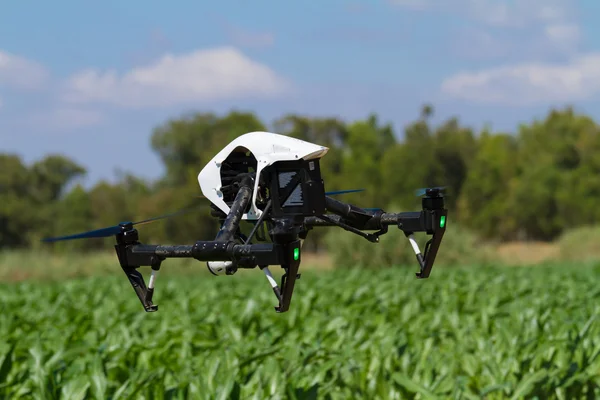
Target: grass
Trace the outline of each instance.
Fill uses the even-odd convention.
[[[111,276],[123,274],[116,255],[113,251],[101,252],[89,254],[54,254],[49,252],[15,251],[0,252],[0,282],[40,281],[62,281],[66,279],[81,278],[93,276]],[[160,274],[168,274],[180,276],[203,276],[208,274],[206,264],[192,259],[168,259],[163,263]],[[328,256],[303,254],[302,270],[310,269],[329,270],[332,266]],[[253,273],[256,271],[241,271],[237,273]]]
[[[297,284],[290,312],[281,315],[274,312],[275,299],[262,273],[253,270],[230,277],[215,277],[183,263],[161,270],[155,295],[160,311],[146,314],[126,279],[113,271],[119,268],[112,257],[84,261],[85,270],[63,264],[70,280],[61,281],[59,259],[26,262],[25,255],[11,254],[0,261],[4,277],[9,262],[21,261],[31,279],[0,284],[0,398],[153,398],[323,398],[416,399],[593,398],[600,396],[600,326],[597,321],[600,271],[593,263],[577,265],[541,265],[535,268],[436,268],[428,280],[414,280],[415,268],[395,268],[373,271],[352,269],[324,271],[307,268]]]

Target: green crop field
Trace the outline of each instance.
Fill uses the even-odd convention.
[[[375,271],[341,270],[329,271],[305,270],[296,287],[291,310],[283,315],[274,313],[275,297],[260,271],[245,271],[232,277],[215,277],[205,274],[180,274],[163,267],[157,283],[158,313],[144,313],[127,280],[119,275],[73,278],[69,280],[5,282],[0,285],[0,394],[1,398],[79,399],[141,398],[145,399],[182,398],[340,398],[392,399],[396,398],[443,399],[555,398],[564,399],[600,397],[600,326],[597,322],[600,268],[578,265],[518,268],[436,268],[429,280],[414,280],[414,268],[400,268]]]

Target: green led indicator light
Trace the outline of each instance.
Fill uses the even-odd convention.
[[[441,216],[440,219],[440,228],[444,228],[446,221],[446,216]]]
[[[299,258],[300,253],[300,249],[299,248],[295,248],[294,251],[293,255],[294,259],[294,260],[298,260]]]

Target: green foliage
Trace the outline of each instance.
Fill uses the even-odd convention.
[[[86,171],[85,169],[68,158],[58,155],[50,155],[35,163],[30,167],[30,189],[38,203],[51,202],[58,200],[66,185],[75,179],[84,175]]]
[[[387,206],[391,202],[395,202],[408,209],[413,209],[420,206],[419,199],[414,196],[414,189],[431,186],[447,186],[447,207],[456,213],[456,207],[470,163],[476,152],[477,143],[472,130],[461,126],[455,117],[435,128],[430,125],[428,119],[434,111],[429,107],[425,107],[422,113],[422,118],[406,128],[404,140],[387,146],[386,152],[382,155],[381,172],[385,186],[379,185],[378,192],[383,192],[382,197],[388,201],[382,205]]]
[[[510,204],[507,200],[511,190],[511,183],[515,180],[517,170],[514,162],[517,149],[516,139],[512,136],[505,134],[492,135],[485,130],[478,141],[478,147],[462,189],[458,207],[461,218],[466,227],[478,230],[481,235],[488,238],[508,239],[514,232],[520,228],[520,224],[513,217]]]
[[[32,239],[42,233],[48,233],[52,218],[52,212],[57,205],[64,188],[76,178],[84,173],[85,169],[65,157],[57,155],[50,155],[30,166],[25,165],[19,156],[14,154],[0,154],[0,249],[8,247],[17,248],[29,245]]]
[[[375,244],[361,237],[339,229],[335,230],[329,230],[326,237],[328,252],[337,266],[341,267],[348,266],[358,266],[373,269],[388,268],[392,266],[404,266],[414,269],[418,267],[414,252],[404,233],[399,229],[391,228],[387,234],[380,238],[380,242]],[[435,267],[450,266],[484,265],[495,263],[494,253],[489,246],[481,242],[479,238],[470,231],[449,221],[443,241],[436,258]],[[424,251],[426,242],[432,236],[414,235],[422,252]]]
[[[160,157],[165,165],[167,172],[165,179],[169,185],[182,185],[189,184],[208,161],[218,151],[232,140],[241,135],[253,131],[261,131],[266,129],[261,122],[251,113],[232,112],[221,118],[211,113],[202,113],[194,114],[178,119],[174,119],[156,128],[152,134],[151,141],[152,148]]]
[[[348,126],[348,134],[342,160],[341,181],[350,187],[366,189],[366,192],[360,194],[361,205],[365,207],[378,207],[377,201],[381,201],[380,190],[383,183],[381,171],[381,158],[389,147],[395,143],[390,126],[380,127],[375,117],[371,117],[369,120],[356,122]]]
[[[562,235],[557,242],[559,249],[559,255],[562,260],[569,260],[573,262],[587,262],[600,260],[600,248],[597,243],[600,243],[600,227],[596,226],[582,226],[582,227],[567,231]]]
[[[26,167],[18,156],[10,154],[0,154],[0,248],[7,247],[18,247],[23,245],[26,239],[23,237],[22,233],[27,231],[27,227],[35,223],[33,214],[31,211],[32,202],[28,198],[29,183],[28,181],[29,175]]]
[[[0,321],[0,398],[97,398],[228,398],[423,399],[598,398],[600,391],[596,373],[600,367],[600,328],[597,303],[599,270],[587,267],[560,268],[479,268],[475,275],[471,269],[439,269],[433,279],[418,281],[411,272],[400,268],[377,271],[344,270],[326,274],[303,273],[289,313],[278,314],[273,311],[274,297],[261,273],[247,274],[241,279],[174,277],[165,271],[157,286],[158,313],[145,314],[124,277],[90,279],[51,284],[22,283],[0,286],[0,300],[3,305]]]
[[[79,232],[91,229],[90,224],[93,214],[92,204],[90,201],[90,194],[78,184],[74,189],[70,191],[58,205],[55,216],[55,232]],[[72,250],[85,248],[89,243],[82,241],[63,241],[56,244],[56,248]]]
[[[77,248],[64,252],[49,251],[45,246],[33,251],[21,250],[0,251],[0,282],[18,282],[22,281],[35,282],[63,282],[70,279],[77,278],[113,276],[124,277],[114,250],[109,243],[100,251],[90,252]],[[161,275],[168,271],[167,275],[175,274],[179,276],[184,275],[197,275],[201,273],[209,274],[204,264],[194,259],[185,258],[183,259],[170,259],[167,266],[161,271]],[[68,243],[78,243],[74,241]]]
[[[590,201],[599,181],[597,176],[590,174],[594,158],[599,155],[592,150],[600,146],[600,131],[594,122],[589,117],[576,115],[570,108],[563,111],[552,111],[544,121],[536,121],[530,125],[521,126],[518,137],[517,167],[518,173],[508,200],[513,216],[525,227],[527,236],[539,239],[551,239],[556,237],[570,224],[587,224],[598,221],[598,211],[588,210],[574,211],[582,205],[579,200]],[[581,179],[585,181],[583,188],[589,188],[593,190],[572,190],[582,186],[576,182]],[[573,209],[576,200],[578,205]]]
[[[600,192],[600,127],[588,116],[576,114],[571,108],[551,110],[545,118],[521,125],[514,133],[495,133],[486,128],[479,132],[462,124],[455,116],[435,125],[430,121],[435,111],[431,105],[425,105],[417,119],[398,132],[372,114],[361,120],[347,122],[327,117],[315,118],[288,113],[272,123],[274,132],[329,146],[329,151],[321,163],[326,190],[365,188],[365,192],[345,195],[342,200],[364,207],[381,207],[390,210],[419,210],[422,204],[413,192],[420,187],[443,185],[449,187],[446,203],[452,221],[486,240],[554,240],[570,228],[600,223],[600,209],[596,205]],[[152,148],[164,163],[166,174],[155,182],[145,182],[131,175],[121,176],[116,183],[98,182],[84,194],[73,183],[86,172],[84,168],[64,156],[52,155],[26,166],[17,155],[0,153],[0,248],[36,248],[40,237],[72,233],[63,229],[79,226],[86,230],[114,224],[124,220],[139,220],[197,206],[199,212],[144,227],[144,241],[175,242],[214,238],[219,222],[211,217],[208,202],[201,197],[196,176],[211,157],[234,138],[251,131],[267,130],[266,124],[251,112],[232,111],[224,115],[199,112],[168,120],[153,131],[150,138]],[[327,251],[325,236],[328,230],[314,229],[305,242],[305,251]],[[91,250],[105,248],[109,240],[89,241]],[[69,209],[85,211],[81,220],[76,223]],[[69,221],[56,222],[58,214]],[[56,250],[69,248],[58,244]],[[380,256],[383,264],[387,256]]]

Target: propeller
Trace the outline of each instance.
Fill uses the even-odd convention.
[[[176,212],[135,222],[122,222],[117,225],[112,226],[75,234],[64,236],[42,239],[43,242],[53,242],[65,240],[92,238],[100,238],[113,236],[119,234],[122,230],[123,227],[131,227],[135,225],[141,225],[167,218],[173,217],[196,209],[196,207],[182,210]]]
[[[365,189],[353,189],[349,190],[343,190],[326,192],[325,195],[330,196],[334,195],[350,193],[359,192],[365,191]]]
[[[365,191],[365,189],[353,189],[349,190],[344,190],[325,192],[326,197],[327,196],[330,196],[342,194],[358,192]],[[203,195],[197,195],[193,197],[205,199],[207,198]]]
[[[448,186],[437,186],[439,187],[420,188],[415,191],[415,196],[420,197],[420,196],[429,195],[433,195],[444,194],[447,187]]]

